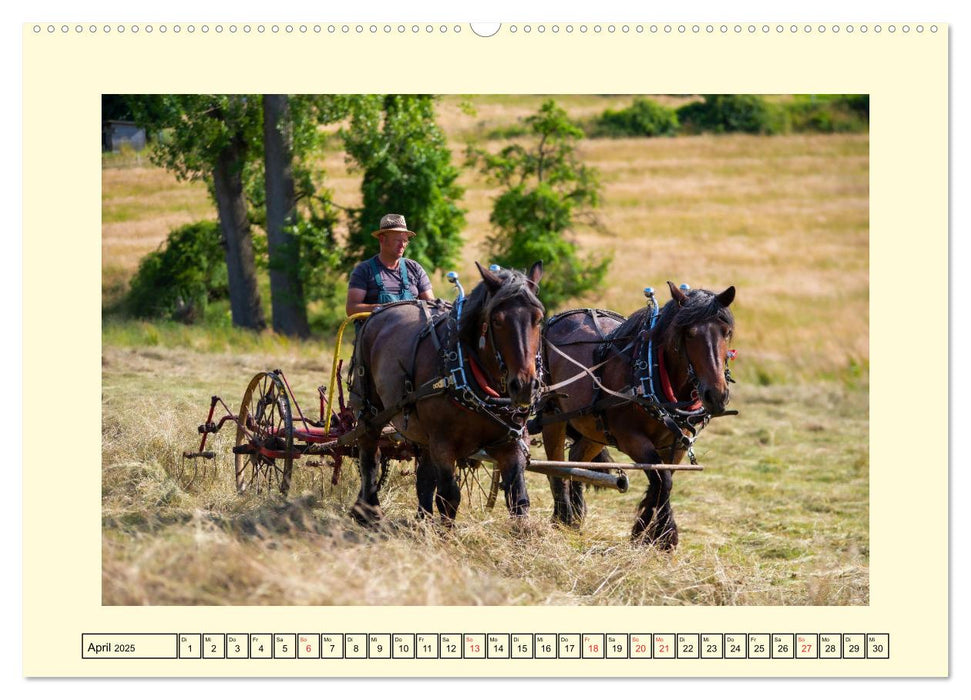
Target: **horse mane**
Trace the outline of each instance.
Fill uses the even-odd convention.
[[[677,342],[683,331],[702,322],[712,319],[717,319],[727,324],[734,330],[734,317],[730,309],[717,301],[715,293],[705,289],[693,289],[686,293],[687,299],[684,305],[680,306],[673,300],[668,301],[662,308],[650,338],[659,344],[671,339]],[[643,327],[648,310],[646,306],[636,311],[610,334],[610,338],[616,342],[633,339]]]
[[[519,271],[502,268],[493,273],[502,280],[502,284],[495,294],[490,294],[489,289],[484,281],[480,281],[464,301],[459,331],[460,337],[472,347],[476,347],[481,330],[480,326],[483,316],[489,317],[496,307],[519,295],[524,295],[527,304],[538,308],[545,313],[545,308],[536,295],[532,283],[526,275]]]

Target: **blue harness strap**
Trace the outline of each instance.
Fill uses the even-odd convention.
[[[404,301],[416,299],[409,289],[409,280],[407,264],[407,259],[402,258],[399,263],[399,269],[401,273],[401,291],[397,294],[392,294],[386,290],[378,264],[375,258],[370,258],[369,263],[374,280],[379,292],[378,304],[385,304],[397,301]]]

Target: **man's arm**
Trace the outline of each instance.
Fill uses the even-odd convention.
[[[366,294],[366,290],[355,288],[349,288],[346,303],[346,312],[348,316],[358,313],[365,312],[371,312],[375,308],[380,304],[368,304],[363,302]]]
[[[419,291],[418,298],[422,300],[434,301],[435,297],[433,292],[431,283],[424,269],[419,265],[417,265],[418,273],[417,287]]]

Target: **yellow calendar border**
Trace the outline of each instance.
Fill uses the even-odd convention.
[[[222,33],[90,32],[23,28],[23,417],[23,670],[25,675],[230,676],[567,676],[578,675],[733,676],[940,676],[948,673],[948,350],[948,25],[924,22],[925,32],[789,32],[721,33],[678,29],[648,33],[508,33],[480,39],[469,30],[414,34],[337,32]],[[308,93],[377,92],[492,93],[870,93],[872,111],[870,137],[870,425],[871,603],[861,608],[644,608],[635,617],[629,608],[382,608],[379,617],[357,608],[102,607],[101,598],[100,453],[100,150],[100,94],[137,92]],[[294,661],[82,661],[80,643],[82,633],[308,631],[424,632],[634,632],[632,624],[646,632],[877,632],[891,635],[891,660],[653,660],[650,664],[616,661],[344,661],[334,664]],[[922,350],[935,360],[922,369],[919,401],[940,413],[918,446],[900,444],[901,336],[896,330],[919,317],[927,333]],[[910,521],[915,491],[924,493],[919,522]],[[65,418],[52,425],[52,406]]]

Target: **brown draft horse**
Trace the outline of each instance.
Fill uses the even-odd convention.
[[[551,387],[579,375],[547,404],[543,418],[543,440],[548,460],[563,460],[565,435],[575,438],[570,453],[570,461],[593,461],[609,443],[638,463],[680,463],[687,450],[670,419],[692,414],[704,425],[708,418],[724,414],[729,400],[728,376],[726,372],[727,345],[734,331],[734,318],[728,308],[736,295],[733,285],[718,295],[700,288],[686,293],[668,281],[672,299],[661,310],[651,331],[651,306],[639,310],[626,320],[618,314],[581,309],[565,312],[549,320],[545,335]],[[678,544],[678,532],[671,507],[672,471],[645,470],[650,484],[637,509],[632,534],[632,540],[670,550]],[[555,504],[554,517],[565,524],[577,525],[585,513],[583,484],[550,477]],[[644,380],[650,362],[655,390]],[[627,394],[642,387],[635,398],[624,400],[614,394]],[[592,373],[603,386],[582,370],[600,365]],[[557,420],[554,413],[573,414],[568,420]],[[597,403],[601,408],[587,411]]]
[[[534,263],[528,275],[509,270],[488,271],[476,262],[482,280],[466,298],[454,304],[448,314],[428,321],[417,302],[390,304],[368,318],[359,333],[356,361],[363,368],[360,392],[367,404],[362,419],[393,411],[390,421],[405,439],[417,447],[416,486],[420,517],[431,515],[434,503],[446,525],[454,521],[462,495],[456,480],[456,462],[483,450],[498,463],[508,509],[512,516],[527,516],[529,503],[524,476],[527,460],[524,425],[540,387],[538,364],[544,308],[535,293],[543,271],[541,262]],[[358,442],[361,490],[350,514],[363,524],[374,524],[382,518],[378,497],[377,450],[382,424],[372,422]]]

